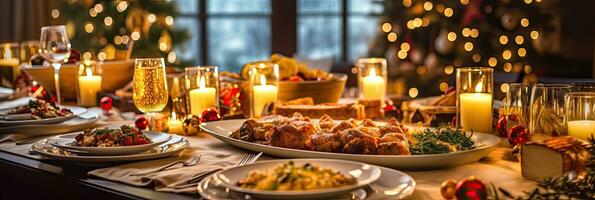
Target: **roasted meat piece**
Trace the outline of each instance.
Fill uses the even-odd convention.
[[[348,129],[340,132],[340,140],[343,145],[344,143],[343,150],[344,153],[359,154],[375,154],[378,145],[377,142],[377,138],[372,136],[357,129]]]
[[[253,141],[253,133],[255,128],[259,123],[254,119],[248,119],[242,124],[240,128],[234,131],[233,133],[229,136],[235,139],[239,139],[245,141]]]
[[[347,129],[353,128],[357,126],[355,122],[355,120],[351,120],[351,119],[349,120],[340,122],[340,123],[336,125],[332,128],[331,127],[331,132],[336,133],[340,132]]]
[[[360,126],[367,127],[377,127],[375,123],[370,119],[366,119],[362,121],[360,125]]]
[[[271,136],[270,145],[275,146],[295,149],[312,150],[314,149],[311,143],[310,136],[311,134],[305,132],[299,128],[291,124],[287,124],[281,126],[274,131]]]
[[[329,131],[335,126],[336,126],[336,122],[329,116],[327,115],[323,115],[319,120],[319,126],[322,130]]]
[[[383,155],[411,155],[410,151],[409,150],[409,146],[405,139],[401,141],[400,141],[383,142],[379,144],[377,149],[376,154]]]
[[[355,128],[356,129],[369,135],[375,137],[379,137],[383,134],[381,134],[379,128],[375,127],[360,126]]]
[[[342,144],[340,140],[340,136],[338,134],[330,133],[323,133],[319,134],[315,134],[311,136],[311,142],[314,147],[315,152],[316,151],[331,152],[341,152],[342,146]]]

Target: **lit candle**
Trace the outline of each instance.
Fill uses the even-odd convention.
[[[190,99],[191,115],[195,115],[200,117],[202,112],[208,108],[215,107],[216,93],[216,89],[212,87],[206,87],[205,81],[203,77],[200,77],[199,88],[191,90],[189,93]]]
[[[266,105],[267,104],[276,102],[278,97],[278,89],[276,86],[272,85],[266,85],[266,79],[264,75],[260,75],[260,81],[261,85],[257,85],[253,86],[253,107],[254,115],[256,118],[260,118],[263,110]]]
[[[568,135],[576,137],[584,140],[588,140],[588,139],[592,134],[595,135],[595,121],[593,120],[577,120],[575,121],[568,121],[567,125],[568,127]]]
[[[4,50],[5,54],[3,59],[0,59],[0,67],[8,67],[12,68],[9,70],[12,72],[11,76],[12,76],[10,80],[15,80],[19,73],[19,68],[20,60],[12,55],[12,52],[10,44],[6,44],[4,47]]]
[[[97,94],[101,89],[101,83],[102,77],[98,75],[92,75],[91,68],[86,68],[86,76],[80,76],[78,77],[79,91],[79,105],[86,106],[95,106],[96,104],[96,100]]]
[[[173,82],[171,87],[170,94],[173,100],[174,99],[180,96],[180,90],[179,81],[178,77],[174,77],[173,80]]]
[[[492,95],[487,93],[481,93],[482,89],[481,81],[476,87],[476,93],[464,93],[460,94],[460,100],[459,104],[460,108],[460,126],[465,130],[470,130],[487,133],[492,133]]]
[[[368,76],[363,78],[362,82],[363,86],[362,85],[364,99],[377,99],[383,101],[385,98],[386,91],[385,88],[385,81],[383,77],[381,76],[377,76],[375,70],[375,68],[371,68]]]
[[[184,133],[182,122],[176,118],[176,113],[174,112],[172,112],[171,117],[168,123],[168,132],[174,134],[183,135]]]

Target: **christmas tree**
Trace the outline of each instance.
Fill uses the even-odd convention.
[[[435,95],[447,91],[449,87],[453,87],[451,80],[457,67],[465,66],[469,67],[486,66],[493,67],[496,72],[526,74],[532,74],[532,62],[541,57],[535,50],[541,34],[548,31],[551,27],[544,26],[549,19],[549,15],[543,13],[539,8],[541,0],[462,0],[458,1],[422,0],[400,0],[398,1],[384,1],[385,10],[384,21],[380,27],[380,36],[375,45],[379,48],[373,48],[372,56],[386,57],[389,62],[389,74],[394,78],[404,80],[407,84],[410,97]]]
[[[52,18],[56,18],[67,27],[68,34],[73,48],[80,51],[84,58],[96,58],[102,60],[109,60],[118,57],[118,50],[125,50],[134,42],[130,57],[163,57],[169,63],[179,65],[183,62],[176,58],[174,47],[186,41],[190,36],[187,30],[176,28],[174,19],[178,13],[174,3],[163,0],[141,1],[111,0],[66,0],[58,8],[51,11]]]

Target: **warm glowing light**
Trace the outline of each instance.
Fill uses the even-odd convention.
[[[392,29],[392,25],[390,23],[386,22],[382,24],[381,28],[383,32],[387,33],[391,31]]]
[[[405,42],[403,43],[402,43],[400,47],[402,49],[400,50],[409,51],[410,50],[410,46],[409,43]]]
[[[471,29],[470,36],[473,38],[477,38],[479,35],[479,30],[474,28],[475,29]]]
[[[94,28],[93,24],[89,22],[85,24],[84,28],[85,32],[89,33],[93,32]]]
[[[503,66],[503,70],[506,72],[510,72],[512,69],[512,64],[510,63],[505,63]]]
[[[479,93],[482,92],[483,88],[483,81],[481,81],[476,85],[475,90],[475,92]]]
[[[91,52],[87,52],[89,51],[83,53],[83,59],[86,60],[90,60],[92,56]]]
[[[61,12],[57,9],[52,9],[51,12],[51,17],[54,18],[54,19],[59,17],[60,13]]]
[[[524,40],[523,36],[520,35],[515,37],[515,42],[520,45],[521,44],[523,44]]]
[[[100,61],[104,61],[106,58],[106,53],[105,52],[102,52],[98,53],[98,58]]]
[[[118,3],[117,6],[117,10],[118,12],[122,12],[126,10],[128,6],[128,2],[126,1],[122,1]]]
[[[114,39],[114,44],[119,45],[123,42],[122,41],[121,36],[115,36]]]
[[[91,68],[86,68],[86,77],[90,79],[92,77],[92,73]]]
[[[198,84],[200,89],[206,88],[205,78],[201,76],[199,78],[199,84]],[[266,81],[266,79],[264,79],[264,75],[261,75],[261,83],[262,85],[266,85],[265,81],[264,83],[263,80]]]
[[[525,3],[528,4],[532,3],[532,0],[524,0]]]
[[[447,39],[450,41],[455,41],[457,37],[456,33],[454,32],[449,32],[447,35]]]
[[[433,4],[430,2],[426,2],[423,4],[424,10],[429,11],[433,8]]]
[[[412,98],[413,98],[417,97],[418,93],[418,89],[416,88],[410,88],[408,92],[409,96]]]
[[[140,33],[136,31],[131,33],[131,38],[135,41],[139,40],[140,38]]]
[[[127,35],[124,35],[120,38],[122,38],[122,44],[128,44],[128,43],[130,39],[131,38]]]
[[[519,71],[523,70],[523,65],[520,63],[515,63],[512,68],[513,68],[512,71],[515,72],[521,72]]]
[[[467,5],[469,2],[469,0],[460,0],[460,3],[464,5]]]
[[[524,48],[519,48],[517,52],[520,57],[524,57],[526,54],[526,49]]]
[[[526,18],[522,18],[520,22],[521,22],[521,26],[525,27],[529,26],[529,20]]]
[[[508,37],[504,35],[503,35],[499,37],[499,42],[502,44],[507,44],[508,42]]]
[[[436,11],[439,13],[443,13],[445,9],[445,6],[442,4],[437,4],[436,7]]]
[[[98,13],[101,13],[103,11],[103,7],[102,4],[96,4],[93,9]]]
[[[474,55],[473,53],[472,59],[475,63],[476,61],[476,63],[481,61],[481,55],[477,53],[475,53]]]
[[[407,51],[401,50],[400,49],[397,53],[398,58],[401,59],[405,59],[407,56]]]
[[[511,58],[512,54],[510,50],[505,50],[504,52],[503,50],[502,56],[505,60],[509,60]]]
[[[173,52],[169,52],[167,57],[167,61],[170,63],[174,63],[175,62],[177,57],[175,53],[176,52],[171,51]]]
[[[539,35],[539,32],[537,31],[531,31],[530,36],[531,38],[535,40],[538,39]]]
[[[113,21],[112,17],[108,17],[110,16],[104,18],[104,24],[107,26],[111,26],[113,22]]]
[[[473,49],[473,44],[470,42],[466,42],[464,45],[464,49],[467,51],[472,51]]]
[[[158,46],[161,51],[166,51],[168,50],[168,46],[167,43],[163,42],[159,42],[159,45]]]
[[[266,79],[264,75],[262,73],[260,77],[260,82],[262,86],[266,86]],[[370,71],[370,76],[376,76],[374,75],[376,74],[372,75],[373,71],[374,73],[374,69],[373,67]]]
[[[500,90],[504,93],[506,93],[507,92],[509,88],[509,84],[508,83],[504,83],[500,86]]]
[[[152,13],[148,15],[147,18],[148,22],[152,23],[156,21],[156,15]]]
[[[415,28],[415,26],[413,22],[413,20],[409,20],[406,25],[408,29],[412,29],[411,30]]]
[[[471,30],[468,28],[464,28],[462,31],[462,35],[465,37],[469,37],[471,34]]]
[[[497,64],[497,59],[494,57],[492,57],[488,59],[488,65],[492,67],[496,66]]]
[[[392,32],[388,34],[387,37],[387,38],[389,42],[395,42],[397,39],[397,34],[393,32]]]
[[[445,16],[448,17],[452,17],[454,12],[452,8],[445,8],[444,13]]]
[[[447,65],[446,67],[445,65],[444,72],[447,74],[452,74],[454,71],[454,67],[451,65]]]
[[[439,84],[439,87],[440,91],[445,92],[449,91],[448,90],[448,86],[449,87],[448,83],[444,82],[443,82]]]
[[[418,66],[416,69],[417,74],[421,76],[425,74],[428,70],[425,66],[421,65],[423,66]]]
[[[412,1],[410,0],[403,0],[402,2],[403,6],[408,7],[410,7],[412,5]]]
[[[170,26],[174,24],[174,18],[171,16],[167,16],[166,15],[165,20],[166,25]]]
[[[421,26],[423,22],[421,18],[415,18],[413,21],[413,23],[415,27],[419,27]]]
[[[97,15],[97,11],[96,13],[95,9],[91,8],[89,11],[89,15],[92,17],[96,17]]]
[[[524,67],[524,71],[526,74],[530,74],[532,70],[532,67],[529,65],[525,65]]]

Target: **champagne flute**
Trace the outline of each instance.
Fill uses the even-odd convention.
[[[60,25],[56,26],[45,26],[41,28],[40,46],[39,51],[40,55],[50,62],[54,69],[54,78],[57,101],[59,105],[61,102],[60,86],[59,75],[60,68],[62,63],[66,62],[70,55],[71,44],[70,43],[67,34],[65,25]]]
[[[152,113],[159,112],[163,110],[167,103],[169,96],[166,78],[164,59],[162,58],[146,58],[142,59],[136,59],[135,63],[133,81],[133,100],[136,107],[142,112],[146,114],[150,123],[149,130],[155,130],[155,124],[152,120]]]

